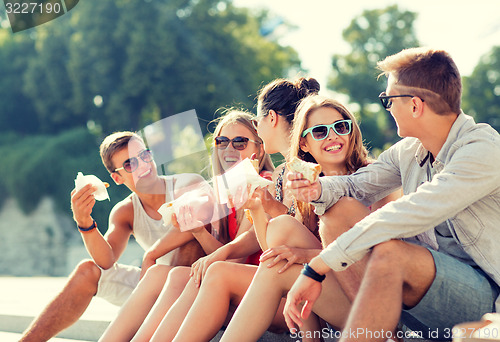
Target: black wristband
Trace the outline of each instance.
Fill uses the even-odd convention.
[[[90,227],[86,228],[83,228],[77,225],[78,230],[81,232],[89,232],[97,227],[96,225],[96,221],[94,220],[93,219],[93,223]]]
[[[319,274],[312,268],[306,263],[304,266],[303,271],[302,269],[301,274],[306,276],[316,281],[321,282],[326,278],[326,275],[321,275]]]

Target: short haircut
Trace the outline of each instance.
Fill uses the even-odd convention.
[[[403,50],[395,55],[389,56],[382,61],[378,62],[377,67],[382,71],[382,75],[392,75],[395,79],[395,87],[402,92],[407,92],[412,95],[422,98],[433,111],[438,114],[446,114],[451,112],[459,114],[461,111],[461,101],[462,87],[461,76],[455,63],[449,54],[445,51],[426,48],[413,48]]]
[[[134,132],[126,131],[112,133],[104,139],[100,146],[100,155],[103,163],[109,173],[113,173],[116,167],[113,165],[112,158],[116,153],[127,147],[131,139],[137,139],[142,142],[142,138]]]

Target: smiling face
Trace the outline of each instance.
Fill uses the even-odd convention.
[[[246,158],[250,158],[255,153],[259,159],[263,155],[261,144],[255,143],[249,140],[245,150],[238,150],[234,149],[232,142],[224,149],[217,148],[217,152],[222,168],[226,171],[235,165],[240,161]],[[232,123],[223,127],[220,132],[219,136],[223,136],[232,140],[236,137],[245,137],[251,140],[257,140],[248,127],[238,123]]]
[[[112,177],[117,184],[124,184],[133,191],[148,192],[148,187],[155,185],[155,183],[158,179],[155,161],[146,162],[139,156],[146,148],[142,141],[135,139],[131,139],[129,142],[127,147],[120,150],[113,155],[111,159],[116,169],[121,168],[124,162],[130,159],[136,158],[138,164],[136,169],[130,173],[122,169],[116,172],[112,173]]]
[[[346,163],[346,159],[350,144],[350,134],[346,135],[338,135],[330,128],[327,138],[317,141],[309,133],[305,137],[301,138],[300,147],[304,152],[309,152],[322,167],[325,174],[344,174],[347,172]],[[321,107],[311,112],[308,117],[306,126],[304,130],[317,125],[332,124],[337,121],[346,119],[336,110],[329,107]]]

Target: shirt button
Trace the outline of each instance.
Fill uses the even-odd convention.
[[[347,267],[347,263],[346,262],[342,262],[341,265],[343,267]]]

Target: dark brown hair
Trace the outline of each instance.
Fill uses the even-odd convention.
[[[293,82],[285,79],[276,79],[265,86],[259,91],[258,98],[258,115],[267,116],[270,110],[274,110],[277,114],[286,118],[287,122],[291,124],[293,120],[295,112],[301,100],[309,95],[318,93],[320,89],[320,85],[316,79],[312,78],[304,78],[302,77]]]

